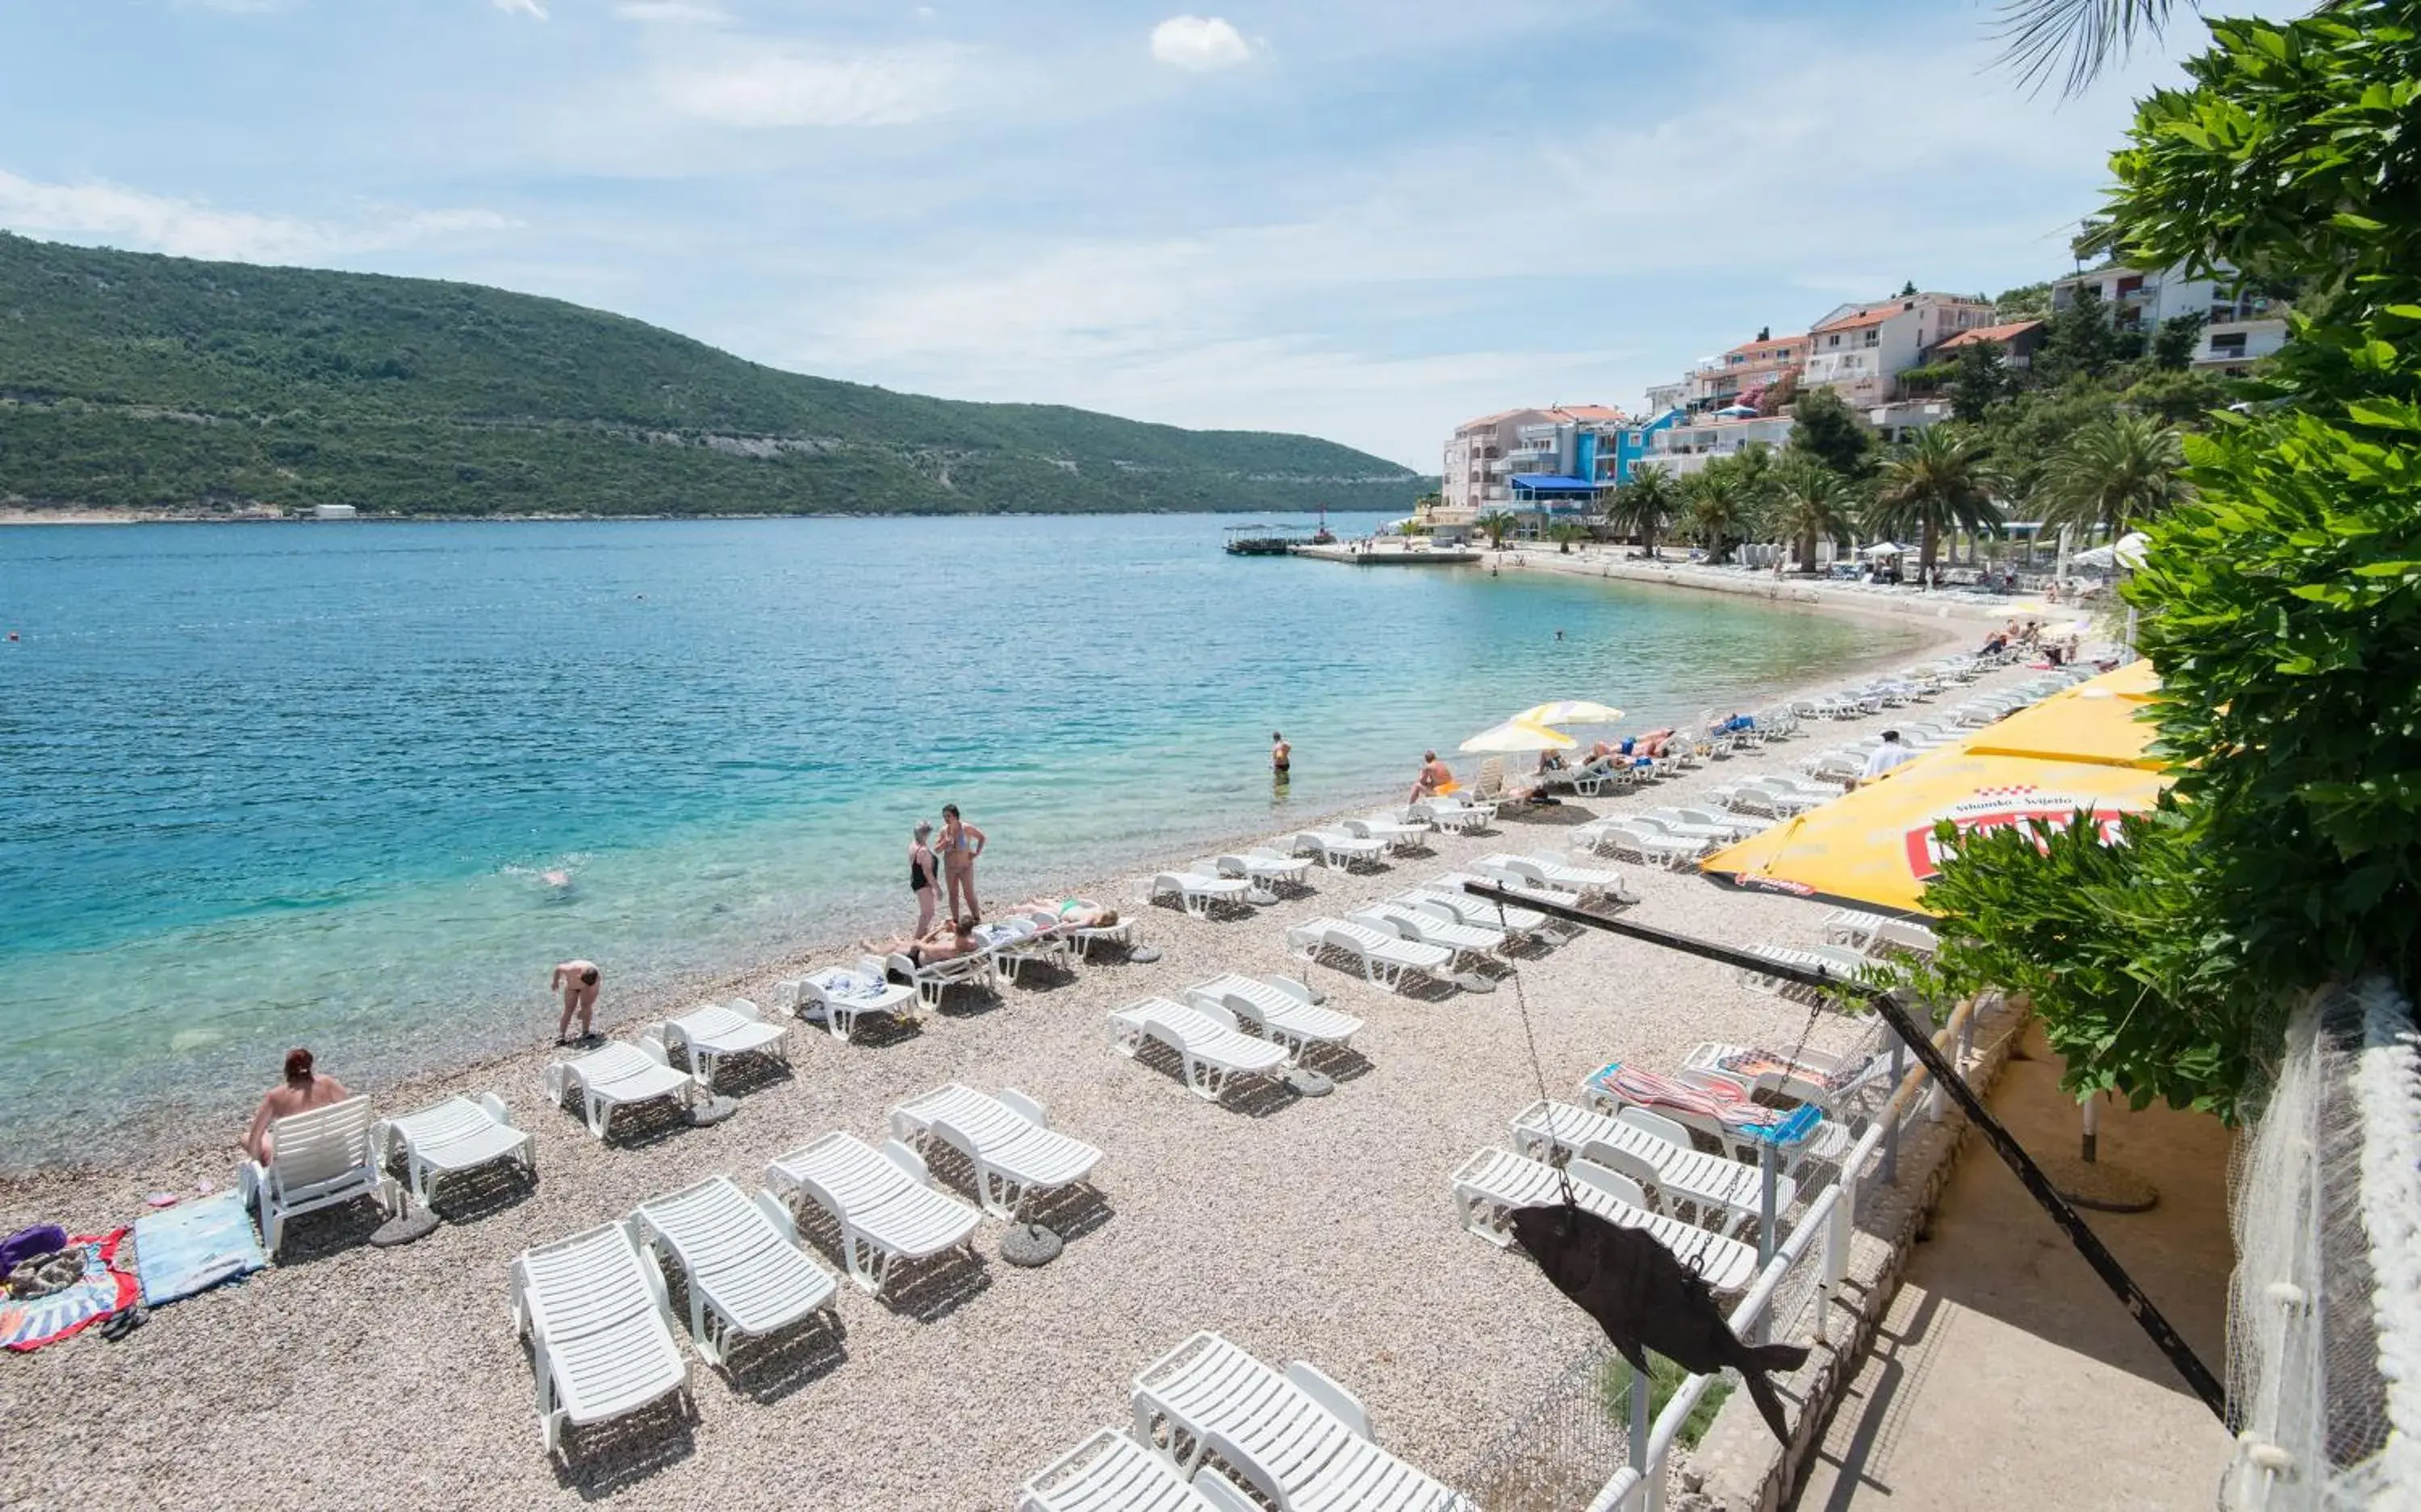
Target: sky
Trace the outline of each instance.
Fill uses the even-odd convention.
[[[1699,0],[1250,0],[1186,13],[1172,0],[0,0],[0,228],[82,244],[483,282],[618,311],[780,367],[952,397],[1066,403],[1187,427],[1309,431],[1434,473],[1445,433],[1470,414],[1557,401],[1643,407],[1645,387],[1758,332],[1801,329],[1839,303],[1920,288],[1985,294],[2070,271],[2066,238],[2096,204],[2135,94],[2170,79],[2200,32],[2191,14],[2082,99],[2030,98],[1993,65],[1990,5],[1965,0],[1699,4]]]

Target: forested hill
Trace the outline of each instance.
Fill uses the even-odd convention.
[[[1371,455],[1298,434],[1182,430],[1061,407],[953,402],[774,370],[637,321],[546,299],[445,282],[199,261],[42,243],[0,233],[0,502],[202,509],[351,504],[367,514],[731,514],[823,512],[1392,509],[1409,506],[1424,480]]]

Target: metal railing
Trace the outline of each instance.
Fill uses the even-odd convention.
[[[1893,1093],[1837,1167],[1836,1177],[1811,1199],[1727,1319],[1734,1333],[1746,1342],[1764,1343],[1777,1327],[1795,1331],[1811,1300],[1815,1306],[1804,1342],[1829,1346],[1833,1307],[1848,1276],[1858,1203],[1869,1181],[1897,1185],[1899,1149],[1908,1130],[1944,1117],[1947,1097],[1920,1066],[1910,1067],[1907,1047],[1895,1039],[1891,1047]],[[1635,1414],[1629,1460],[1601,1489],[1588,1512],[1663,1512],[1674,1451],[1684,1426],[1717,1377],[1693,1376],[1675,1391],[1651,1424]],[[1937,1048],[1956,1047],[1954,1062],[1963,1076],[1972,1062],[1976,1005],[1964,1002],[1933,1037]],[[1815,1266],[1813,1286],[1806,1285],[1809,1265]],[[1768,1168],[1769,1206],[1773,1172]]]

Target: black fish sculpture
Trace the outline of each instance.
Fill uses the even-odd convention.
[[[1665,1356],[1693,1374],[1710,1374],[1727,1367],[1738,1370],[1760,1413],[1780,1441],[1788,1442],[1782,1404],[1768,1379],[1768,1371],[1793,1371],[1806,1360],[1807,1348],[1789,1345],[1747,1346],[1732,1332],[1703,1281],[1646,1231],[1620,1226],[1573,1206],[1525,1207],[1508,1215],[1515,1239],[1562,1292],[1598,1321],[1609,1340],[1642,1378],[1649,1371],[1643,1348]]]

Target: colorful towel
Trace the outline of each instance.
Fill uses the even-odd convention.
[[[1821,1111],[1809,1104],[1787,1113],[1756,1103],[1742,1090],[1724,1083],[1710,1087],[1695,1084],[1617,1063],[1610,1063],[1590,1077],[1590,1083],[1610,1091],[1623,1102],[1657,1110],[1668,1110],[1715,1123],[1739,1137],[1783,1146],[1794,1145],[1810,1136],[1822,1119]]]
[[[136,1279],[115,1268],[115,1256],[128,1230],[122,1227],[104,1236],[72,1236],[70,1245],[84,1250],[85,1269],[79,1279],[59,1292],[23,1301],[0,1301],[0,1343],[14,1351],[30,1351],[70,1336],[134,1304],[138,1294]]]
[[[821,990],[831,996],[862,1001],[873,1001],[882,994],[888,983],[880,978],[870,978],[851,971],[836,969],[820,974],[813,979]]]
[[[238,1193],[226,1192],[139,1219],[134,1226],[137,1248],[137,1270],[146,1305],[156,1308],[265,1267],[269,1262],[256,1234],[249,1210]]]
[[[1745,1076],[1753,1082],[1766,1075],[1790,1079],[1816,1086],[1829,1093],[1837,1093],[1867,1077],[1878,1058],[1872,1055],[1842,1066],[1827,1075],[1780,1053],[1757,1047],[1722,1057],[1718,1064],[1722,1069]]]

